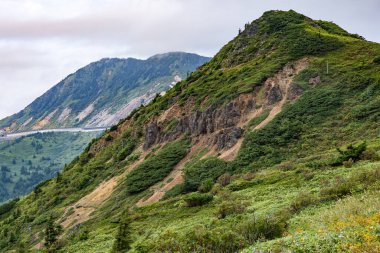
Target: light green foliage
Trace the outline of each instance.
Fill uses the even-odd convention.
[[[345,252],[354,249],[358,252],[377,252],[380,245],[378,237],[380,177],[378,125],[380,108],[376,106],[380,96],[380,66],[372,61],[375,55],[380,55],[380,45],[362,40],[359,36],[349,34],[333,24],[309,19],[293,12],[268,12],[262,18],[247,26],[243,32],[219,52],[212,61],[195,72],[185,81],[177,85],[164,96],[157,96],[154,102],[136,111],[118,131],[112,132],[113,140],[108,142],[103,138],[95,142],[75,161],[64,170],[58,179],[41,184],[34,193],[12,205],[0,219],[0,249],[12,249],[17,241],[30,242],[30,234],[39,234],[51,214],[60,217],[65,207],[78,200],[106,179],[124,171],[137,154],[135,149],[123,162],[117,158],[122,149],[123,137],[119,130],[127,126],[138,147],[144,123],[158,115],[175,101],[185,104],[191,99],[196,102],[195,110],[201,110],[211,104],[220,105],[243,92],[250,92],[289,61],[309,56],[309,66],[293,81],[305,91],[299,99],[286,105],[276,117],[263,128],[252,131],[247,129],[245,139],[237,158],[233,161],[227,162],[215,157],[194,156],[185,166],[184,182],[166,193],[165,200],[151,205],[131,209],[131,252],[238,252],[245,249],[249,252]],[[112,248],[118,228],[117,223],[121,212],[151,194],[150,187],[165,178],[186,153],[189,143],[174,141],[166,145],[154,147],[149,155],[114,191],[81,228],[90,231],[86,240],[80,240],[80,232],[73,232],[60,252],[109,252]],[[330,166],[340,155],[336,148],[353,144],[353,151],[364,141],[367,147],[352,166]],[[229,183],[222,187],[218,178],[229,173]],[[209,193],[189,192],[200,190],[207,192],[211,182],[219,181]],[[309,79],[318,76],[321,81],[310,86]],[[31,231],[26,230],[26,224],[31,224]],[[176,124],[170,123],[167,131]]]

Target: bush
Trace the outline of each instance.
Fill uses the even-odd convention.
[[[181,161],[187,152],[189,143],[183,140],[169,143],[160,150],[157,155],[154,154],[149,157],[142,163],[129,173],[126,179],[126,188],[128,193],[133,194],[141,192],[147,189],[154,184],[159,182],[165,178],[172,170],[177,163]]]
[[[278,168],[283,171],[287,171],[294,170],[295,167],[293,162],[289,161],[285,161],[278,165]]]
[[[360,157],[361,161],[362,160],[379,161],[380,160],[380,156],[378,155],[374,149],[366,149],[362,154]]]
[[[337,166],[344,164],[342,163],[351,159],[353,163],[359,160],[366,149],[367,147],[366,142],[364,142],[360,144],[356,146],[355,146],[352,144],[348,145],[345,150],[341,150],[340,148],[337,148],[337,152],[338,151],[340,155],[337,159],[337,160],[332,163],[332,165]]]
[[[131,140],[126,143],[124,148],[118,153],[118,160],[121,161],[122,161],[132,153],[135,148],[136,144],[135,144],[134,140]]]
[[[347,168],[351,168],[353,166],[354,162],[352,158],[351,158],[347,161],[343,161],[343,166]]]
[[[210,179],[215,180],[221,175],[226,172],[227,168],[227,164],[226,162],[214,157],[212,157],[207,159],[198,161],[192,164],[192,167],[186,168],[184,172],[185,182],[185,190],[189,192],[190,191],[196,191],[203,181]]]
[[[246,208],[246,206],[245,204],[241,202],[229,201],[224,201],[219,205],[217,213],[217,217],[220,219],[223,219],[229,215],[237,214],[241,214],[245,212]]]
[[[226,173],[222,175],[217,179],[217,183],[221,185],[223,187],[228,186],[226,185],[230,184],[231,180],[231,176],[230,173]]]
[[[117,125],[113,125],[110,129],[109,131],[112,132],[117,130],[118,128],[118,126]]]
[[[186,202],[188,207],[191,207],[202,206],[212,201],[213,199],[213,195],[209,194],[204,194],[195,192],[188,195],[184,198],[185,202]]]
[[[179,184],[173,187],[173,188],[166,192],[162,199],[163,200],[164,200],[175,197],[183,193],[184,191],[184,184]]]
[[[302,193],[291,203],[290,208],[290,210],[294,213],[296,213],[309,206],[316,203],[318,201],[317,198],[312,195],[308,193]]]
[[[113,140],[113,135],[112,137],[109,133],[105,138],[106,141],[109,142]]]
[[[337,177],[333,183],[328,187],[324,188],[320,191],[320,194],[323,200],[332,200],[344,197],[345,196],[350,195],[354,189],[354,184],[349,180],[339,177]]]
[[[380,56],[376,56],[373,61],[374,63],[379,64],[380,64]]]
[[[198,186],[198,191],[202,193],[206,193],[210,191],[212,188],[214,184],[213,180],[212,179],[208,179],[204,181],[203,181],[199,187]]]
[[[249,244],[253,244],[259,240],[269,240],[277,238],[282,236],[282,234],[286,231],[287,221],[289,218],[289,214],[286,210],[282,212],[279,212],[274,214],[268,215],[264,217],[258,218],[255,215],[250,219],[239,224],[237,229],[239,234],[241,234]]]

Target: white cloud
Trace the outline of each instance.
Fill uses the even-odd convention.
[[[91,62],[104,57],[134,57],[145,58],[157,53],[172,51],[188,51],[210,56],[216,53],[220,48],[237,34],[238,28],[258,17],[266,10],[275,9],[293,9],[316,19],[332,20],[351,32],[360,34],[373,41],[380,41],[378,30],[380,19],[377,12],[380,8],[380,2],[376,0],[357,1],[353,0],[305,0],[269,0],[265,1],[253,0],[109,0],[78,0],[74,1],[60,0],[0,0],[0,118],[16,112],[24,107],[34,99],[73,71]]]

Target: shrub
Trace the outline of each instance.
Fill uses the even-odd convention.
[[[118,160],[121,161],[122,161],[132,153],[135,148],[136,144],[135,144],[134,140],[130,140],[132,141],[128,141],[125,145],[123,149],[118,153]]]
[[[228,201],[224,201],[219,205],[217,213],[217,217],[220,219],[223,219],[229,215],[238,214],[244,213],[246,209],[246,204],[242,203],[243,202]]]
[[[320,191],[320,194],[323,200],[332,200],[344,197],[345,196],[350,195],[354,189],[354,184],[348,180],[340,177],[337,177],[333,183],[328,187],[324,188]]]
[[[0,216],[4,215],[4,214],[8,213],[13,210],[19,200],[19,198],[17,198],[13,200],[4,204],[0,205]]]
[[[254,177],[255,179],[256,174],[253,172],[248,172],[244,174],[243,174],[242,178],[247,181],[251,181]]]
[[[219,176],[226,172],[227,168],[227,164],[226,162],[214,157],[212,157],[207,159],[198,161],[193,163],[191,167],[185,169],[184,173],[185,181],[185,191],[196,191],[202,182],[208,179],[216,180]]]
[[[206,193],[210,191],[212,188],[214,184],[213,180],[211,179],[206,179],[208,180],[204,180],[198,188],[198,191],[202,193]]]
[[[110,129],[109,131],[112,132],[117,130],[118,128],[118,126],[117,125],[113,125]]]
[[[128,212],[124,212],[121,217],[119,221],[119,224],[115,240],[111,252],[114,253],[121,253],[128,252],[131,248],[132,239],[131,238],[131,226],[130,228],[131,219],[129,216]]]
[[[259,240],[269,240],[277,238],[282,236],[282,235],[286,230],[286,223],[289,218],[289,214],[287,211],[283,211],[274,214],[268,215],[264,217],[257,218],[254,213],[252,218],[243,222],[239,224],[237,229],[239,234],[241,234],[249,244],[253,244]]]
[[[376,56],[373,61],[374,63],[379,64],[380,64],[380,56]]]
[[[106,141],[109,142],[113,140],[113,135],[112,137],[109,133],[105,138]]]
[[[159,182],[165,178],[172,170],[177,163],[181,161],[186,154],[189,145],[187,141],[182,140],[169,143],[160,150],[157,155],[153,154],[149,157],[142,163],[129,173],[125,181],[127,190],[128,193],[132,194],[141,192],[147,189],[154,184]]]
[[[296,213],[309,206],[310,205],[314,204],[318,201],[317,198],[312,195],[308,193],[302,193],[297,196],[297,198],[291,203],[290,208],[290,210],[294,213]]]
[[[167,199],[175,197],[183,193],[184,191],[184,184],[179,184],[173,187],[173,188],[166,192],[162,199],[164,200]]]
[[[287,171],[294,170],[295,167],[293,162],[289,161],[285,161],[278,165],[278,168],[283,171]]]
[[[344,161],[342,162],[344,167],[349,168],[351,168],[353,166],[354,162],[352,158],[351,157],[348,161]]]
[[[355,146],[352,144],[348,145],[346,149],[344,150],[339,149],[341,148],[337,148],[338,153],[341,155],[337,158],[338,159],[331,164],[337,166],[343,164],[343,162],[348,161],[351,159],[353,163],[359,160],[363,153],[366,149],[366,142],[364,142],[360,144],[356,146]]]
[[[367,149],[361,154],[360,159],[363,160],[378,161],[380,160],[380,156],[378,155],[374,149]]]
[[[230,173],[226,173],[222,175],[217,179],[217,183],[221,185],[220,186],[224,187],[228,185],[228,183],[229,185],[231,181],[231,177]]]
[[[184,198],[185,202],[186,202],[188,207],[191,207],[202,206],[212,201],[213,199],[213,195],[209,194],[204,194],[195,192],[188,195]]]

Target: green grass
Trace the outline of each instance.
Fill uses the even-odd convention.
[[[378,226],[380,221],[378,197],[380,193],[378,118],[380,108],[376,106],[380,96],[380,65],[374,62],[374,56],[380,55],[380,45],[362,40],[359,36],[349,34],[332,23],[311,20],[293,12],[269,12],[261,19],[246,27],[246,32],[224,47],[214,59],[163,96],[159,96],[150,104],[138,110],[113,131],[91,144],[80,157],[67,166],[60,176],[39,186],[35,192],[17,202],[0,218],[0,248],[7,249],[17,248],[18,242],[37,242],[36,237],[50,215],[57,219],[63,214],[64,208],[90,192],[104,180],[123,172],[140,153],[136,148],[129,150],[122,162],[119,156],[128,143],[141,144],[144,123],[152,120],[175,101],[184,105],[194,101],[194,108],[183,107],[187,110],[201,110],[210,105],[221,105],[241,93],[251,91],[290,60],[309,57],[309,66],[296,77],[294,82],[306,92],[296,101],[287,104],[280,113],[262,129],[246,131],[244,142],[236,160],[227,162],[214,157],[203,158],[206,149],[192,157],[185,166],[184,184],[168,192],[164,201],[138,208],[134,204],[151,194],[149,188],[167,176],[186,153],[190,143],[176,140],[163,146],[154,146],[147,157],[115,190],[108,200],[100,206],[88,221],[69,233],[60,252],[106,252],[111,249],[121,213],[127,209],[131,210],[133,237],[132,252],[232,252],[247,251],[279,252],[289,250],[295,252],[362,252],[369,249],[376,253],[379,249]],[[371,153],[364,153],[351,164],[331,166],[331,162],[340,157],[337,148],[343,149],[352,143],[355,147],[365,141]],[[219,176],[227,172],[231,174],[230,183],[224,187],[216,182],[205,196],[196,190],[208,191],[209,187],[200,187],[215,182]],[[177,124],[177,120],[171,120],[162,128],[169,132]],[[319,76],[321,82],[314,86],[309,85],[309,79]],[[190,207],[188,201],[200,200],[201,204]],[[257,23],[260,28],[255,35],[250,34]],[[87,239],[81,236],[85,230],[90,231]],[[329,73],[325,70],[328,61]],[[296,40],[301,34],[303,39]],[[123,131],[129,132],[123,137]]]

